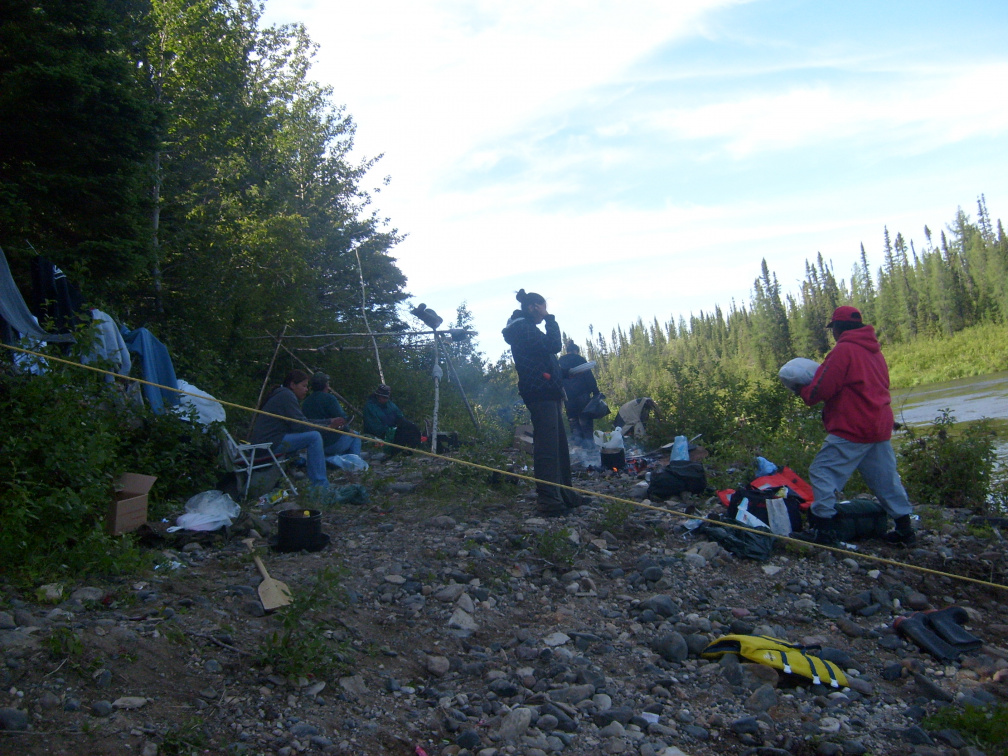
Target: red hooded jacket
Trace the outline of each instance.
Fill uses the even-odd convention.
[[[827,432],[856,443],[875,443],[889,440],[892,434],[894,417],[891,406],[888,369],[873,327],[867,325],[843,333],[816,372],[811,383],[801,389],[800,396],[809,407],[823,401],[822,419]]]

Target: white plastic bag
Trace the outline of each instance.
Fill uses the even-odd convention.
[[[813,360],[805,358],[794,358],[783,365],[779,370],[778,377],[786,387],[793,391],[811,383],[819,364]]]
[[[786,536],[791,534],[792,530],[791,523],[786,504],[784,500],[780,498],[766,500],[767,511],[770,529],[776,534]]]
[[[343,455],[332,455],[325,458],[327,462],[343,470],[353,472],[369,470],[369,464],[357,454],[345,454]]]
[[[748,511],[748,499],[744,499],[739,506],[735,519],[739,522],[750,527],[759,529],[760,528],[767,529],[767,524]]]
[[[594,444],[604,450],[616,450],[625,448],[625,443],[623,437],[621,428],[618,427],[611,432],[606,432],[598,430],[594,432]]]
[[[232,525],[232,519],[238,517],[241,513],[241,508],[227,493],[217,490],[209,490],[191,497],[186,504],[186,512],[178,517],[175,526],[167,528],[168,533],[183,529],[198,531],[209,531]]]
[[[195,413],[196,421],[205,426],[213,422],[224,422],[226,418],[225,410],[222,405],[209,394],[181,379],[177,381],[179,390],[187,392],[179,395],[179,404],[173,409],[178,414],[184,416],[191,412]]]

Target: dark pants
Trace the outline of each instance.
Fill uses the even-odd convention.
[[[571,431],[571,439],[577,446],[593,445],[594,419],[583,415],[573,414],[568,411],[567,416]]]
[[[580,498],[572,491],[559,488],[550,482],[570,486],[572,482],[569,452],[562,416],[561,402],[557,400],[527,403],[533,426],[533,452],[534,474],[537,481],[537,494],[540,508],[545,509],[575,506]]]

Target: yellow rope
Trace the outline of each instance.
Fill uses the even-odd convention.
[[[326,430],[357,438],[378,445],[406,451],[455,464],[504,475],[535,484],[544,483],[566,490],[661,513],[688,520],[699,519],[694,516],[674,511],[648,503],[614,496],[572,486],[540,480],[532,476],[491,467],[466,460],[456,459],[421,449],[403,446],[348,431],[335,429],[213,398],[217,402],[224,406],[303,425],[315,430]],[[902,568],[926,574],[968,582],[987,587],[1008,591],[1008,585],[929,568],[871,554],[849,551],[843,548],[812,543],[796,538],[774,534],[770,537],[808,548],[816,548],[836,553],[844,556]],[[5,344],[8,349],[66,365],[158,388],[205,400],[206,396],[128,376],[123,376],[107,370]],[[719,526],[753,533],[752,529],[729,521],[710,521]]]

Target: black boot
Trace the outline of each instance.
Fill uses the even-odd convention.
[[[838,539],[835,528],[834,517],[820,517],[813,514],[809,513],[808,517],[809,521],[809,529],[799,537],[803,540],[822,545],[834,546],[838,544]]]
[[[895,529],[889,532],[885,536],[885,540],[892,544],[909,546],[915,543],[916,537],[914,533],[909,515],[905,515],[895,519]]]

